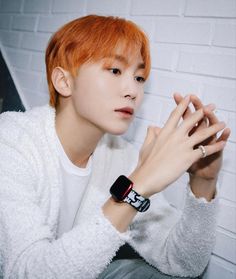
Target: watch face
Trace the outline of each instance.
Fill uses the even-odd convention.
[[[118,201],[123,201],[124,199],[129,193],[132,189],[133,183],[126,177],[122,175],[117,178],[117,179],[111,187],[110,190],[111,195]]]

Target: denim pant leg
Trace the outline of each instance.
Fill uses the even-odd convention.
[[[139,259],[121,259],[123,260],[118,260],[114,261],[102,272],[98,278],[99,279],[181,279],[181,277],[174,277],[166,275],[158,271],[158,270],[144,262],[143,260]],[[185,277],[185,279],[191,279],[186,277]]]

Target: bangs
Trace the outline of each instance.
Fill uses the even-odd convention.
[[[78,66],[84,63],[89,62],[94,62],[104,58],[114,56],[116,51],[121,52],[124,56],[129,57],[136,56],[139,52],[141,55],[145,66],[144,71],[145,79],[148,77],[150,70],[149,44],[146,36],[143,31],[138,28],[133,22],[122,20],[119,18],[111,18],[109,17],[104,19],[104,22],[101,29],[101,23],[95,20],[91,26],[90,32],[86,32],[84,39],[87,44],[81,44],[81,51],[76,51],[75,54],[74,60],[69,63],[72,67],[72,73],[75,77],[78,69]]]

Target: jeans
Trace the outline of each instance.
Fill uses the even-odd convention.
[[[111,263],[99,276],[97,279],[179,279],[184,278],[182,277],[175,277],[164,274],[159,271],[153,267],[147,264],[144,260],[140,259],[119,259],[121,260],[116,260]],[[186,279],[190,279],[190,277],[184,277]]]

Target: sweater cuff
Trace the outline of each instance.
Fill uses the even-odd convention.
[[[100,211],[100,215],[103,220],[104,224],[108,229],[109,227],[109,231],[113,231],[113,233],[117,235],[121,240],[125,242],[129,241],[131,237],[131,232],[129,227],[127,231],[122,233],[117,230],[114,226],[107,218],[104,214],[101,208]]]
[[[60,240],[66,255],[69,259],[70,269],[76,274],[81,275],[77,278],[96,278],[100,272],[102,272],[112,259],[121,246],[126,242],[129,237],[129,232],[121,233],[114,227],[104,215],[102,210],[100,207],[89,219],[87,215],[81,219],[77,226],[71,231],[63,235]]]
[[[201,230],[204,231],[204,230],[209,231],[214,231],[217,223],[217,219],[219,208],[219,199],[217,194],[215,198],[208,202],[205,198],[198,198],[193,194],[189,185],[188,184],[187,190],[185,204],[183,211],[183,213],[182,218],[186,220],[186,224],[191,227],[195,227],[197,223],[198,224],[204,224],[204,226],[201,225]]]

